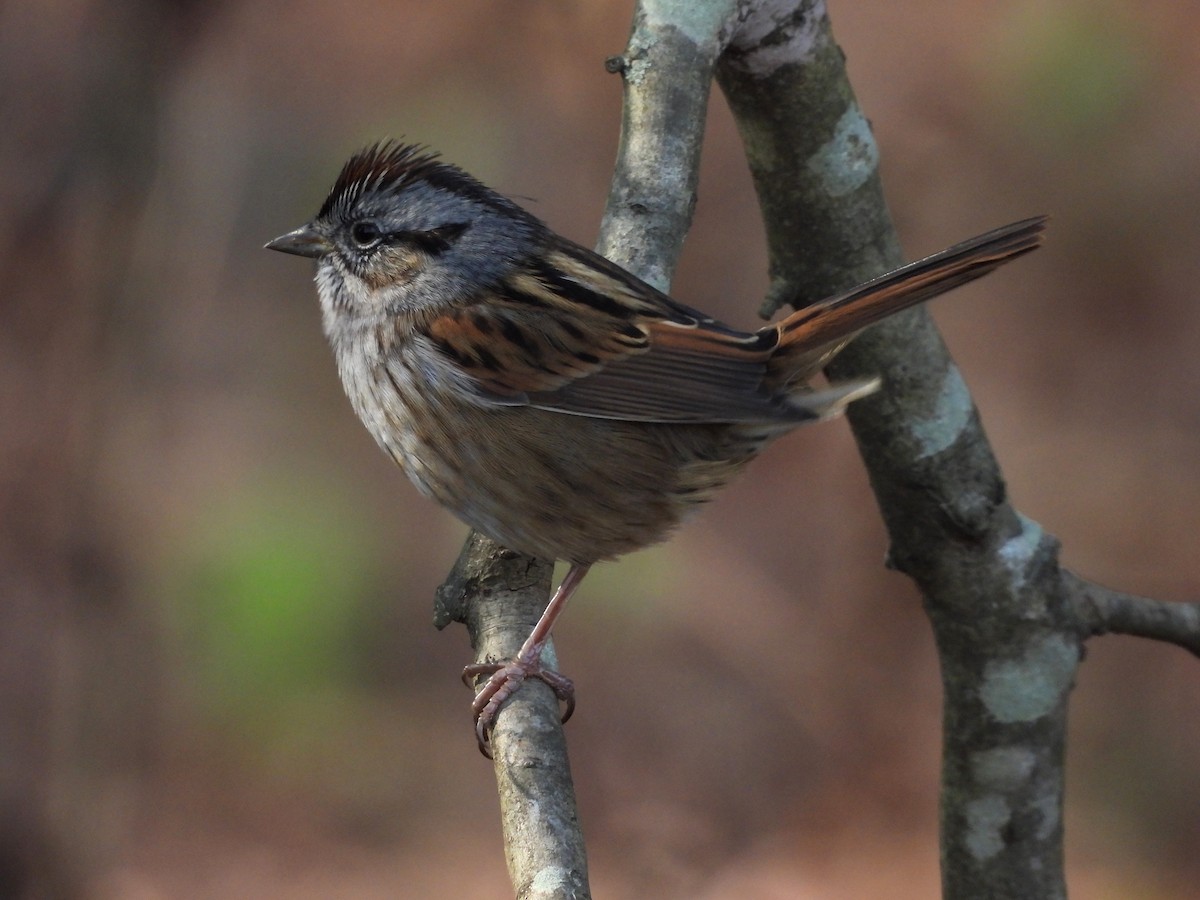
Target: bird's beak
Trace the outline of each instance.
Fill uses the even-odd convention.
[[[332,249],[330,242],[310,225],[306,225],[272,240],[265,245],[265,249],[269,249],[305,257],[318,258],[324,255]]]

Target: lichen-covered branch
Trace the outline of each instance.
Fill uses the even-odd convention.
[[[945,687],[942,799],[943,882],[946,898],[1064,897],[1061,817],[1066,699],[1081,652],[1081,634],[1063,594],[1055,540],[1009,506],[1003,481],[966,386],[927,314],[919,309],[870,330],[843,352],[828,369],[835,379],[882,375],[884,391],[851,407],[850,419],[891,539],[890,564],[918,582],[934,625]],[[784,301],[799,306],[835,292],[903,262],[881,191],[874,140],[851,91],[823,2],[781,2],[754,3],[717,74],[740,126],[769,234],[772,286],[768,309]]]
[[[1058,541],[1009,505],[1003,479],[967,387],[926,311],[917,309],[869,330],[832,361],[827,371],[835,380],[882,375],[884,390],[850,408],[849,417],[890,536],[889,565],[911,576],[920,588],[935,632],[945,691],[941,827],[944,896],[948,898],[1064,898],[1062,855],[1063,753],[1068,695],[1088,636],[1114,631],[1174,642],[1196,653],[1200,647],[1200,606],[1140,599],[1086,583],[1058,566]],[[742,21],[716,73],[741,129],[767,228],[772,281],[763,314],[820,299],[903,262],[880,187],[874,139],[853,94],[822,0],[755,0],[742,6]]]
[[[834,41],[824,0],[756,0],[743,6],[744,18],[718,68],[717,79],[736,117],[767,228],[771,284],[760,314],[767,318],[785,305],[797,306],[829,295],[849,284],[858,284],[894,266],[902,257],[882,194],[878,165],[879,154],[867,121],[846,78],[841,50]]]

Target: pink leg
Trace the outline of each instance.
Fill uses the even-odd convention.
[[[476,677],[486,674],[491,675],[477,694],[472,705],[475,718],[476,733],[481,752],[490,758],[488,736],[502,704],[519,689],[525,678],[537,678],[548,684],[567,706],[563,721],[569,718],[574,708],[573,683],[563,675],[542,667],[541,656],[557,619],[590,568],[586,565],[572,564],[556,590],[545,610],[515,657],[507,663],[474,664],[464,667],[463,680],[471,687]]]

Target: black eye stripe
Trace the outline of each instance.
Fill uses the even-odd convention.
[[[396,230],[396,232],[385,232],[378,222],[366,218],[350,225],[350,237],[361,250],[372,250],[381,244],[407,244],[434,256],[446,252],[470,225],[466,222],[453,222],[418,232],[414,230]]]
[[[452,223],[433,229],[422,231],[406,231],[393,233],[392,237],[398,240],[403,240],[432,255],[438,255],[449,249],[453,244],[466,230],[469,226],[465,223]]]
[[[430,255],[438,255],[449,249],[453,244],[469,227],[468,223],[454,223],[427,230],[401,230],[386,232],[374,220],[362,220],[351,224],[350,237],[361,250],[370,250],[384,243],[396,244],[401,243],[410,245]]]

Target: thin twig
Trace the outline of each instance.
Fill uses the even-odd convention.
[[[1063,577],[1068,589],[1068,595],[1075,605],[1077,614],[1092,636],[1113,633],[1142,637],[1175,644],[1200,657],[1200,603],[1165,602],[1130,594],[1099,585],[1064,569]]]

